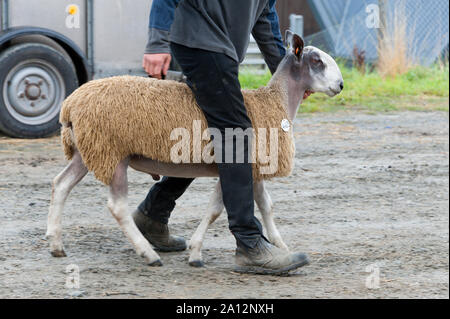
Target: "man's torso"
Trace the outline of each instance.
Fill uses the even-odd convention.
[[[249,41],[249,36],[254,26],[261,14],[268,4],[269,0],[227,0],[223,1],[213,0],[182,0],[179,4],[175,12],[175,17],[170,34],[170,41],[193,48],[204,49],[226,54],[239,62],[243,61]]]

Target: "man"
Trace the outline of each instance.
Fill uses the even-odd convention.
[[[173,54],[187,79],[187,83],[195,95],[197,103],[204,113],[210,128],[218,129],[225,136],[225,128],[244,129],[251,128],[251,122],[246,111],[238,78],[239,64],[243,59],[249,42],[250,32],[255,38],[269,68],[273,74],[286,53],[282,43],[274,0],[154,0],[150,15],[149,40],[143,62],[143,67],[149,75],[159,79],[167,73]],[[224,205],[228,214],[229,228],[237,240],[236,261],[244,271],[256,271],[266,273],[278,273],[297,268],[308,263],[306,255],[299,253],[289,253],[270,244],[262,234],[261,223],[254,217],[252,166],[247,156],[251,148],[250,140],[244,143],[244,163],[238,163],[234,153],[232,163],[224,163],[224,153],[220,159],[216,157],[219,173]],[[175,200],[181,196],[194,179],[164,177],[161,181],[153,186],[146,199],[133,215],[137,225],[146,238],[157,248],[163,251],[185,250],[186,246],[184,239],[170,235],[167,224],[171,212],[175,206]],[[215,149],[225,149],[224,141],[214,141]],[[233,152],[237,152],[235,145]]]

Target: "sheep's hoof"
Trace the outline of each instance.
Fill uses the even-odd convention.
[[[65,257],[67,256],[64,250],[53,250],[52,252],[51,250],[51,255],[54,257]]]
[[[204,262],[201,260],[195,260],[193,261],[189,261],[189,264],[190,266],[198,268],[203,267],[205,266]]]
[[[163,266],[163,264],[160,259],[157,260],[152,262],[148,264],[149,266],[154,267],[159,267]]]
[[[160,175],[152,174],[150,174],[152,177],[154,181],[159,181],[160,179]]]

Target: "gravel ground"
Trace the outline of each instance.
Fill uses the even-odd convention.
[[[210,229],[204,243],[205,268],[196,269],[187,265],[188,252],[161,254],[164,267],[149,268],[135,253],[106,207],[107,189],[90,174],[74,189],[67,203],[63,223],[67,258],[54,258],[50,256],[47,242],[43,239],[51,190],[51,180],[66,164],[57,137],[38,140],[18,140],[0,136],[0,212],[2,219],[0,234],[0,298],[448,298],[449,268],[449,214],[449,113],[402,112],[373,115],[357,113],[345,113],[309,115],[298,117],[295,128],[297,145],[296,166],[292,177],[267,182],[267,186],[273,198],[276,222],[285,241],[291,249],[308,252],[312,263],[287,277],[246,275],[233,272],[234,241],[228,230],[225,213]],[[201,220],[215,180],[204,178],[197,180],[180,200],[171,220],[173,232],[189,238]],[[130,210],[140,202],[153,182],[150,176],[130,170]],[[76,264],[80,271],[80,289],[65,288],[67,265]],[[367,285],[368,278],[374,278],[379,272],[379,287]]]

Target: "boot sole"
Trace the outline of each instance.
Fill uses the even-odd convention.
[[[183,251],[187,249],[187,245],[175,247],[171,247],[158,245],[153,244],[151,241],[149,241],[152,246],[153,246],[155,250],[162,252],[176,252]]]
[[[288,272],[293,270],[304,266],[309,264],[309,261],[310,260],[306,259],[290,265],[286,267],[279,269],[271,269],[262,267],[254,266],[239,266],[235,267],[234,271],[240,273],[252,274],[265,275],[283,275],[288,274]]]

